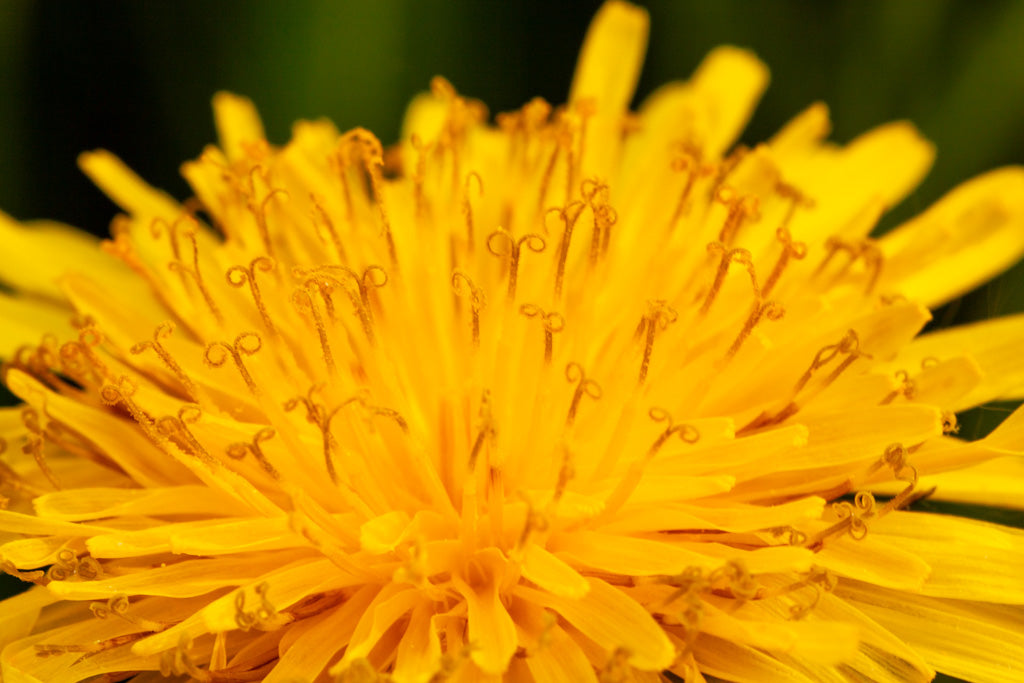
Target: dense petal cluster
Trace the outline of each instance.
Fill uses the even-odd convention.
[[[917,681],[942,670],[971,680],[999,682],[1024,673],[1024,532],[998,525],[907,510],[922,495],[1019,508],[1024,490],[1024,410],[978,442],[957,439],[955,413],[994,399],[1024,397],[1024,318],[1019,316],[917,337],[933,308],[989,278],[1024,252],[1024,170],[1000,169],[963,185],[918,217],[877,240],[869,236],[881,214],[914,188],[932,161],[933,149],[906,123],[884,125],[841,147],[827,143],[828,111],[814,104],[763,146],[733,146],[767,81],[767,70],[750,53],[726,47],[712,52],[689,81],[660,88],[635,114],[628,110],[645,49],[648,19],[641,10],[614,0],[602,7],[585,41],[568,103],[555,109],[540,99],[494,119],[439,78],[410,108],[402,141],[388,150],[365,129],[340,134],[327,122],[300,122],[285,147],[269,146],[252,104],[228,93],[213,100],[220,141],[182,169],[196,196],[181,203],[149,187],[107,151],[82,155],[81,168],[124,210],[101,245],[61,226],[0,222],[0,240],[22,256],[5,261],[0,306],[4,382],[24,404],[0,410],[0,569],[36,586],[0,606],[0,659],[4,681],[154,680],[243,681],[648,681],[671,671],[687,681]]]

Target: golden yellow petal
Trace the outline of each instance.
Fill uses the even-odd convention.
[[[1020,352],[1024,339],[1024,315],[1011,315],[947,329],[921,336],[910,343],[891,365],[915,372],[920,366],[925,368],[920,374],[926,376],[934,362],[964,357],[969,358],[977,364],[981,380],[963,395],[949,401],[948,410],[961,411],[991,400],[1019,398],[1024,395],[1024,356]],[[929,398],[927,394],[919,400]],[[939,401],[929,400],[940,405]]]
[[[50,221],[33,221],[21,223],[0,211],[0,240],[8,254],[18,254],[17,258],[7,259],[4,265],[2,281],[20,292],[44,296],[60,302],[64,297],[57,282],[67,271],[94,272],[105,278],[115,279],[123,283],[125,274],[124,268],[100,250],[97,239],[70,226]]]
[[[531,544],[524,550],[521,567],[524,577],[546,590],[554,594],[569,598],[579,599],[584,597],[589,589],[589,585],[581,575],[567,563],[544,548],[536,544]]]
[[[0,315],[5,323],[0,328],[0,358],[12,360],[19,348],[25,345],[38,345],[46,335],[51,334],[63,340],[72,337],[74,332],[70,322],[72,313],[70,309],[51,302],[20,296],[13,296],[0,291]]]
[[[180,206],[168,195],[151,187],[118,158],[113,153],[103,150],[82,153],[78,158],[79,165],[83,172],[120,207],[130,214],[147,219],[162,217],[170,223],[182,213]]]
[[[1003,683],[1016,679],[1024,669],[1024,635],[1019,627],[1024,620],[1024,608],[934,598],[852,582],[843,582],[836,590],[837,596],[850,601],[853,605],[915,649],[937,670],[950,675],[981,683]]]
[[[218,92],[213,99],[213,108],[218,138],[228,160],[233,162],[246,157],[246,145],[264,141],[265,135],[260,117],[255,107],[250,99],[226,92]]]
[[[638,669],[652,671],[662,670],[669,666],[675,657],[675,648],[648,612],[639,604],[619,589],[597,578],[587,577],[591,589],[584,600],[571,600],[521,586],[514,589],[517,596],[554,610],[584,635],[609,652],[622,648],[629,653],[628,662]]]
[[[880,284],[881,290],[892,290],[931,307],[936,307],[977,286],[1019,260],[1024,250],[1024,168],[1008,167],[986,173],[961,185],[947,194],[922,214],[885,235],[879,243],[886,258]]]
[[[930,566],[931,570],[921,590],[922,594],[936,597],[1006,604],[1024,605],[1024,574],[1019,569],[1024,566],[1024,531],[989,523],[946,515],[894,512],[872,523],[870,532],[910,553],[917,555]]]
[[[580,52],[569,96],[570,105],[590,100],[596,108],[587,124],[585,137],[582,142],[582,178],[597,177],[608,178],[618,154],[618,145],[629,104],[634,92],[646,50],[648,33],[648,15],[643,9],[618,0],[611,0],[602,5],[591,24]]]

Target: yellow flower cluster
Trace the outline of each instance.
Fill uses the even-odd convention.
[[[746,51],[724,47],[711,53],[688,82],[663,86],[634,114],[629,107],[646,46],[645,12],[612,0],[599,11],[584,44],[567,105],[555,108],[539,99],[495,118],[440,79],[411,105],[401,143],[387,150],[365,129],[340,134],[327,122],[300,122],[285,147],[269,146],[251,102],[225,93],[213,100],[220,141],[182,169],[196,195],[182,204],[149,187],[107,151],[83,154],[80,166],[124,211],[101,244],[52,223],[25,227],[0,216],[0,240],[18,257],[5,259],[0,309],[4,382],[24,404],[0,410],[0,569],[35,586],[0,605],[3,681],[159,680],[240,681],[656,681],[670,671],[686,681],[924,681],[938,670],[980,682],[1024,677],[1024,532],[998,525],[905,509],[924,495],[1019,508],[1024,497],[1024,410],[978,442],[957,439],[955,413],[993,399],[1024,397],[1024,316],[916,337],[934,308],[992,276],[1024,253],[1024,170],[1003,168],[964,184],[916,218],[879,239],[868,237],[881,214],[918,184],[934,153],[908,123],[884,125],[843,146],[829,144],[827,109],[815,104],[753,150],[733,145],[768,80],[765,67]]]

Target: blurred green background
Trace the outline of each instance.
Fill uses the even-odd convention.
[[[461,92],[484,100],[493,112],[515,108],[536,94],[556,103],[564,100],[584,31],[599,2],[447,0],[226,0],[65,2],[54,0],[0,0],[0,208],[18,218],[52,217],[104,235],[115,208],[76,170],[77,153],[102,146],[115,152],[152,183],[181,198],[189,194],[176,169],[215,138],[209,104],[212,93],[224,88],[250,96],[261,110],[271,142],[286,142],[293,119],[327,116],[343,129],[359,125],[374,130],[385,143],[396,139],[405,103],[436,74],[446,75]],[[832,110],[835,140],[845,141],[874,125],[893,119],[912,119],[939,148],[936,166],[922,187],[889,218],[888,225],[917,212],[959,182],[991,167],[1024,161],[1024,1],[965,2],[946,0],[754,1],[642,1],[652,14],[651,43],[638,97],[667,80],[687,77],[708,49],[726,42],[752,48],[772,68],[772,83],[744,139],[749,143],[763,139],[812,101],[824,100]],[[1024,267],[1018,266],[995,282],[936,312],[939,326],[1024,310]],[[961,417],[966,437],[985,433],[1010,407],[997,404]]]

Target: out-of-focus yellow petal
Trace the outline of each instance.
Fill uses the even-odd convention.
[[[180,206],[168,195],[151,187],[115,155],[105,150],[97,150],[83,153],[78,158],[80,168],[98,187],[123,209],[134,216],[151,219],[155,217],[161,217],[169,221],[178,217],[182,212]]]
[[[583,683],[597,683],[598,679],[590,662],[575,641],[567,635],[563,629],[555,626],[546,633],[547,642],[542,646],[532,651],[526,660],[526,664],[536,683],[561,683],[567,681]]]
[[[73,227],[50,221],[32,221],[20,223],[0,211],[0,241],[7,254],[18,254],[4,260],[0,280],[20,292],[35,294],[63,302],[64,296],[58,283],[62,275],[71,271],[91,273],[112,283],[134,282],[123,266],[101,250],[97,239]]]
[[[590,589],[585,600],[571,600],[521,586],[516,588],[516,594],[525,599],[550,608],[559,613],[569,623],[608,652],[623,648],[629,652],[629,663],[638,669],[652,671],[664,670],[675,658],[675,649],[662,630],[647,611],[637,602],[620,590],[597,578],[587,577]]]
[[[895,512],[872,523],[871,532],[923,559],[932,568],[921,590],[924,595],[1007,604],[1024,605],[1024,574],[1020,570],[1024,565],[1024,531],[988,523],[951,516],[916,513]]]
[[[570,598],[581,599],[589,589],[589,585],[584,578],[573,568],[547,550],[535,544],[530,544],[523,553],[522,570],[524,576],[542,588],[555,594]]]
[[[263,126],[258,112],[250,99],[226,92],[219,92],[212,98],[216,129],[221,146],[229,161],[233,162],[246,157],[245,145],[263,141],[265,137]]]
[[[514,622],[502,602],[500,592],[500,575],[504,561],[496,550],[492,552],[488,550],[480,553],[471,563],[468,575],[464,578],[454,578],[454,585],[466,601],[468,613],[468,638],[474,649],[470,655],[472,660],[483,672],[496,675],[505,672],[518,644]]]
[[[1024,250],[1024,169],[1008,167],[989,172],[964,183],[947,194],[922,214],[884,236],[879,242],[885,257],[880,288],[897,292],[931,307],[936,307],[981,284],[1019,260]]]
[[[336,609],[330,610],[301,622],[282,639],[280,659],[269,675],[264,679],[264,683],[287,683],[297,680],[315,679],[319,672],[325,668],[338,651],[345,647],[352,635],[360,614],[368,607],[376,592],[374,587],[366,586],[355,593]]]
[[[1014,455],[994,459],[963,469],[920,477],[917,484],[920,490],[935,490],[929,495],[932,499],[1009,509],[1024,510],[1024,496],[1019,482],[1024,479],[1024,457]],[[871,486],[871,491],[887,495],[895,495],[906,486],[901,481]]]
[[[599,177],[608,178],[618,152],[629,104],[635,90],[647,45],[649,19],[646,10],[619,0],[610,0],[599,9],[587,33],[577,64],[569,96],[570,106],[589,100],[596,106],[587,126],[585,136],[582,141],[581,178]]]
[[[991,400],[1019,398],[1024,395],[1024,355],[1020,352],[1024,344],[1024,313],[951,328],[928,334],[913,340],[890,366],[914,371],[925,365],[924,374],[928,372],[928,365],[958,357],[967,357],[976,363],[981,376],[977,385],[948,405],[949,410],[960,411]]]
[[[431,606],[423,604],[416,607],[413,611],[401,642],[397,650],[395,668],[392,676],[396,683],[426,683],[431,680],[441,664],[442,652],[434,615]]]
[[[980,683],[1002,683],[1015,680],[1024,669],[1024,634],[1020,627],[1024,620],[1024,608],[928,597],[905,592],[889,590],[855,582],[843,582],[836,588],[836,595],[849,601],[866,615],[876,621],[923,655],[938,671]]]
[[[50,334],[62,340],[74,337],[75,333],[70,323],[72,314],[70,309],[46,300],[12,296],[0,291],[0,317],[4,321],[0,329],[0,358],[11,360],[20,346],[39,344],[45,335]]]

